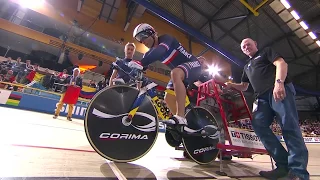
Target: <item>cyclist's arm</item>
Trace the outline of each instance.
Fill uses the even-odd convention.
[[[142,81],[138,82],[136,86],[138,90],[139,89],[140,90],[142,86]]]
[[[145,67],[154,62],[158,60],[166,53],[168,49],[162,45],[158,45],[157,47],[153,49],[145,55],[141,61],[141,65],[144,67]]]
[[[109,86],[112,86],[113,84],[113,79],[115,79],[118,74],[118,71],[115,69],[114,69],[111,76],[109,80]]]
[[[172,37],[168,35],[165,35],[164,37],[163,35],[164,41],[159,44],[159,45],[152,49],[144,55],[144,56],[141,61],[140,60],[142,66],[145,67],[154,62],[161,59],[166,53],[169,49],[170,45],[171,47],[175,39]]]

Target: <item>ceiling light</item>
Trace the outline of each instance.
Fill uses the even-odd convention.
[[[285,7],[287,9],[291,8],[291,5],[285,0],[280,0],[280,1]]]
[[[214,65],[209,65],[207,70],[209,73],[210,74],[213,76],[218,75],[220,70],[221,69]]]
[[[312,32],[307,33],[309,34],[309,35],[312,39],[316,39],[317,38],[315,34]]]
[[[293,11],[290,12],[295,19],[298,20],[300,19],[300,17],[297,13],[297,12],[293,10]]]
[[[19,0],[19,3],[22,7],[27,8],[34,9],[32,8],[37,8],[43,6],[44,0]]]
[[[299,24],[306,30],[309,28],[304,21],[301,21]]]

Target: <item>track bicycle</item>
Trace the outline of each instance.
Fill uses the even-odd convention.
[[[178,125],[170,125],[165,122],[171,117],[160,102],[155,90],[157,85],[156,83],[147,81],[143,76],[143,71],[137,70],[133,70],[129,73],[125,73],[130,77],[130,83],[134,82],[138,83],[142,81],[143,86],[139,89],[128,85],[116,85],[111,87],[107,87],[96,94],[89,103],[86,113],[85,120],[85,133],[90,144],[97,153],[106,159],[117,162],[129,162],[137,160],[147,154],[153,146],[157,138],[159,129],[159,122],[158,117],[160,117],[160,121],[166,124],[166,139],[169,145],[176,146],[182,143],[190,158],[198,164],[207,164],[215,160],[219,152],[216,146],[218,144],[220,135],[220,129],[215,118],[209,111],[202,107],[190,105],[188,95],[186,98],[186,118],[189,125],[182,128]],[[166,93],[174,93],[174,91],[167,90]],[[118,69],[123,70],[115,65]]]

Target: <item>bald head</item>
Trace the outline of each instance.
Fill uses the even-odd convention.
[[[80,72],[80,69],[79,68],[75,68],[74,70],[73,68],[73,74],[74,76],[78,76]]]
[[[247,39],[243,39],[241,43],[241,49],[243,53],[250,57],[250,58],[254,56],[257,51],[258,51],[257,44],[255,41],[250,38],[245,38]]]

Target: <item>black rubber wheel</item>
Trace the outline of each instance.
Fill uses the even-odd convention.
[[[118,85],[106,88],[97,93],[90,102],[86,112],[85,123],[84,121],[86,135],[89,142],[93,149],[101,156],[109,160],[119,162],[127,162],[134,161],[142,157],[150,151],[156,140],[158,133],[158,123],[156,111],[149,97],[144,98],[131,123],[127,124],[125,120],[131,107],[140,92],[135,88],[122,85]]]
[[[168,144],[172,147],[178,147],[182,142],[182,140],[181,135],[180,137],[177,133],[174,135],[172,134],[176,132],[173,132],[166,130],[165,135],[166,140]]]
[[[187,159],[191,159],[187,152],[185,151],[183,151],[183,156]]]
[[[188,123],[188,128],[195,130],[201,130],[209,128],[208,129],[215,134],[208,137],[198,136],[184,136],[182,140],[184,146],[186,151],[192,160],[199,164],[208,164],[215,160],[220,150],[216,148],[216,147],[219,142],[219,137],[220,133],[218,124],[215,118],[209,111],[202,107],[194,107],[193,110],[188,110],[186,114],[186,118]]]

